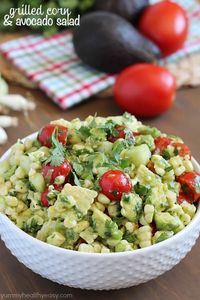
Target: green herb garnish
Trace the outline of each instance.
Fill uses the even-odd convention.
[[[131,233],[127,231],[126,231],[124,235],[123,234],[123,239],[127,240],[129,243],[135,243],[137,241],[137,237],[136,234]]]
[[[141,197],[146,197],[148,194],[150,189],[147,187],[143,185],[141,185],[138,181],[134,187],[134,191]]]
[[[58,137],[58,128],[55,128],[55,129],[52,135],[51,140],[52,145],[51,154],[50,158],[46,160],[46,164],[49,163],[53,166],[59,166],[64,162],[65,156],[65,149],[62,143],[59,142]]]
[[[170,166],[166,168],[165,169],[166,172],[170,172],[170,171],[174,169],[172,168],[174,167]]]
[[[162,155],[164,159],[169,160],[171,158],[170,154],[168,150],[164,149]]]
[[[176,157],[179,153],[179,151],[176,147],[174,150],[174,154]]]
[[[77,176],[75,171],[73,170],[71,170],[72,173],[74,177],[74,182],[76,186],[81,186],[81,184]]]
[[[118,231],[118,228],[116,223],[111,220],[106,220],[105,226],[105,230],[104,235],[105,233],[106,238],[111,238],[114,232]]]

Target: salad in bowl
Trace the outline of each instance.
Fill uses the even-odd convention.
[[[127,113],[121,116],[104,118],[96,116],[90,116],[83,121],[75,119],[70,122],[62,119],[52,122],[41,129],[34,139],[19,140],[11,149],[8,157],[0,162],[0,211],[4,214],[21,229],[36,239],[61,248],[82,252],[97,253],[103,253],[133,251],[156,244],[172,237],[185,228],[191,221],[195,215],[200,195],[200,174],[194,170],[190,150],[179,137],[163,134],[158,129],[144,125],[131,115]]]

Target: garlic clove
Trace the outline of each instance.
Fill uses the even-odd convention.
[[[0,145],[4,144],[4,142],[5,144],[8,139],[7,133],[5,131],[1,126],[0,128]]]
[[[18,111],[20,111],[25,110],[23,111],[30,110],[34,110],[36,106],[34,102],[29,101],[24,97],[20,95],[10,94],[8,95],[0,95],[0,104],[8,107],[13,110]]]
[[[10,127],[13,126],[15,126],[15,128],[18,124],[18,119],[15,117],[13,117],[5,115],[4,116],[0,116],[0,126],[4,128]]]

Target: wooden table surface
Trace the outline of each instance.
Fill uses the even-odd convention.
[[[79,299],[96,300],[105,299],[126,300],[130,299],[139,300],[196,300],[200,299],[200,240],[199,239],[192,250],[182,262],[170,271],[156,279],[136,287],[113,291],[86,291],[67,287],[59,285],[41,277],[30,270],[17,261],[11,254],[0,240],[0,299],[8,299],[9,294],[14,294],[15,299],[27,299],[33,294],[34,299]],[[84,118],[89,114],[95,114],[95,112],[103,116],[121,114],[120,110],[115,104],[112,99],[92,99],[80,105],[65,112],[62,111],[55,105],[40,91],[34,91],[32,93],[37,104],[37,109],[29,115],[29,120],[22,115],[24,114],[19,114],[19,128],[8,129],[9,141],[6,145],[0,148],[0,155],[19,138],[21,138],[37,130],[42,126],[51,120],[63,117],[70,120],[76,117]],[[175,104],[171,110],[158,118],[145,120],[145,123],[156,126],[164,132],[176,134],[181,136],[189,146],[197,160],[200,160],[200,88],[194,89],[179,90]],[[13,86],[9,86],[12,93],[20,93],[26,95],[28,89]]]

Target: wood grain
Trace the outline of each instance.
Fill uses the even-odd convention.
[[[39,276],[28,269],[18,262],[16,258],[10,254],[2,242],[0,242],[0,300],[2,294],[23,294],[39,293],[46,299],[52,299],[52,296],[46,294],[57,294],[59,299],[71,299],[104,300],[108,299],[123,300],[133,299],[138,300],[196,300],[200,299],[200,239],[197,244],[183,261],[172,270],[168,272],[156,279],[136,287],[115,291],[87,291],[61,286]],[[90,114],[96,114],[104,116],[121,114],[120,110],[115,104],[112,98],[108,99],[92,99],[78,106],[67,111],[62,111],[47,98],[42,92],[36,90],[31,92],[37,104],[37,108],[35,112],[30,113],[28,119],[23,116],[23,114],[18,114],[20,120],[18,128],[8,129],[9,139],[8,143],[0,149],[1,154],[12,144],[19,138],[21,138],[37,130],[43,125],[53,119],[61,118],[71,119],[77,117],[83,118]],[[177,98],[172,109],[158,118],[142,120],[147,124],[156,126],[165,132],[180,135],[185,141],[191,149],[196,159],[200,161],[200,98],[200,88],[195,89],[187,89],[179,91]],[[19,93],[26,95],[27,89],[11,85],[10,92]],[[69,294],[66,298],[62,298],[62,294]],[[42,299],[39,295],[32,299]],[[18,295],[16,299],[20,299]]]

